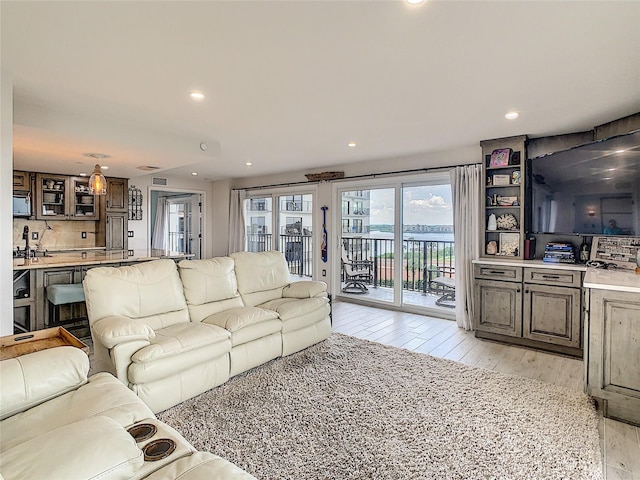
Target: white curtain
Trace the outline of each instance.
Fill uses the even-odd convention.
[[[158,196],[156,213],[151,245],[153,249],[166,250],[168,247],[168,230],[167,207],[166,198]]]
[[[228,253],[245,251],[246,236],[245,231],[244,202],[246,198],[246,190],[232,190],[231,192],[229,214],[229,232]]]
[[[473,304],[474,300],[473,283],[473,260],[479,257],[480,247],[479,243],[480,221],[481,165],[458,166],[450,172],[453,197],[453,208],[455,243],[454,245],[455,261],[456,320],[459,327],[468,330],[473,330]]]

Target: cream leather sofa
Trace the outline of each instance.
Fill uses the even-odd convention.
[[[1,392],[0,401],[0,477],[6,480],[23,479],[168,479],[198,480],[211,479],[255,479],[249,474],[222,458],[207,452],[198,452],[175,430],[156,419],[152,411],[130,390],[110,374],[100,373],[88,378],[89,360],[84,352],[74,347],[56,347],[0,362]],[[152,461],[145,457],[148,444],[160,438],[174,440],[176,448],[167,458]],[[126,428],[141,423],[152,423],[158,431],[150,438],[137,442]]]
[[[160,260],[124,267],[102,267],[89,270],[84,281],[85,295],[94,348],[96,370],[110,372],[128,386],[155,412],[159,412],[227,381],[230,377],[283,355],[290,354],[326,339],[331,331],[326,283],[310,281],[291,283],[285,258],[278,252],[239,253],[226,257],[181,262],[177,265],[171,260]]]

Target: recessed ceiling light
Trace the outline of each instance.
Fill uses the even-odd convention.
[[[100,167],[105,170],[108,170],[109,168],[110,167],[106,165],[102,165],[101,163]]]
[[[614,171],[617,169],[615,168],[609,168],[608,171]]]
[[[348,147],[352,148],[356,147],[356,143],[354,142],[350,142],[349,144],[348,142]]]
[[[419,4],[424,3],[425,0],[405,0],[406,2],[407,3],[411,5],[415,5]]]
[[[86,175],[88,174],[84,172],[80,172],[79,175],[79,176],[84,177],[88,176]]]
[[[193,176],[197,176],[198,174],[198,172],[191,172],[192,177]]]
[[[251,162],[245,162],[245,165],[247,166],[251,166],[254,164]]]
[[[619,150],[616,150],[615,153],[623,153],[626,151],[623,149]]]
[[[517,119],[519,116],[519,112],[513,111],[512,111],[505,114],[505,118],[512,120]]]
[[[198,91],[193,91],[189,93],[189,95],[191,98],[191,99],[199,101],[204,100],[205,96],[202,92]]]

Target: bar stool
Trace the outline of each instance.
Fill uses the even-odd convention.
[[[87,317],[72,318],[64,321],[60,321],[60,305],[80,303],[85,301],[83,285],[79,283],[77,284],[60,284],[50,285],[46,287],[47,298],[49,302],[49,311],[50,317],[49,326],[51,326],[74,323],[83,320],[87,320]]]

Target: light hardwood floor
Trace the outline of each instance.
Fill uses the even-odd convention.
[[[532,378],[577,390],[583,391],[583,361],[534,350],[477,339],[472,333],[458,328],[455,322],[419,315],[363,306],[345,302],[333,302],[333,331],[447,359],[496,371]],[[640,480],[640,428],[601,417],[600,432],[606,480]]]

